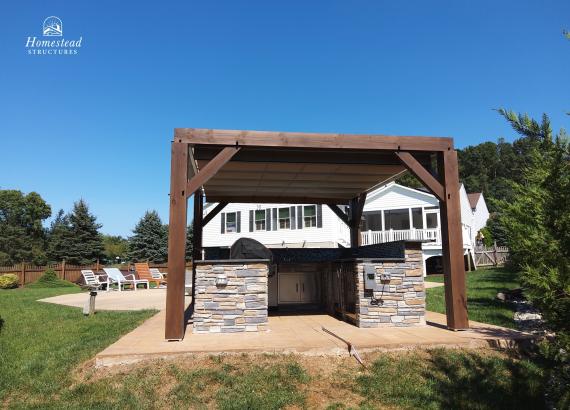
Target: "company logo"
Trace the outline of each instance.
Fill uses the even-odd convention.
[[[74,39],[65,39],[63,36],[63,24],[61,19],[55,16],[51,16],[44,19],[42,29],[43,39],[35,36],[28,36],[25,45],[28,55],[77,55],[82,45],[83,38],[80,36]],[[46,39],[46,37],[59,37],[56,39]]]
[[[43,23],[43,36],[63,36],[63,26],[62,22],[59,18],[54,16],[50,16],[45,19]]]

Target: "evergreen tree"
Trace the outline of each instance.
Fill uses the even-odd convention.
[[[47,251],[49,260],[53,262],[58,262],[64,260],[68,260],[70,256],[70,244],[72,240],[72,236],[69,218],[65,213],[63,209],[60,209],[50,226],[48,238],[48,249]]]
[[[157,212],[153,211],[147,211],[137,224],[133,231],[134,235],[129,238],[129,248],[128,255],[130,260],[134,262],[144,261],[148,261],[156,263],[164,263],[167,259],[167,251],[168,231],[166,226],[164,226]]]
[[[96,222],[96,217],[89,213],[88,204],[82,199],[75,203],[72,211],[69,217],[69,222],[70,234],[68,252],[68,262],[75,264],[89,264],[104,256],[104,247],[101,235],[98,230],[103,226]]]
[[[562,131],[553,142],[548,118],[544,115],[541,125],[525,116],[517,115],[503,111],[505,117],[518,132],[525,136],[524,143],[518,146],[525,150],[524,168],[519,182],[512,182],[511,187],[514,194],[511,200],[497,201],[502,210],[499,218],[506,231],[513,265],[521,271],[521,281],[525,289],[525,294],[541,311],[548,327],[557,334],[555,339],[542,344],[542,351],[551,364],[549,387],[549,397],[557,404],[557,408],[568,408],[570,404],[570,391],[566,388],[570,383],[570,166],[570,154],[567,139]]]
[[[46,259],[45,249],[46,245],[46,231],[41,223],[51,215],[51,208],[35,191],[25,195],[19,190],[0,190],[0,265],[9,265],[21,262],[30,262],[38,264],[45,263]]]

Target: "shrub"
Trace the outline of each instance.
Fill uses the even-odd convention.
[[[76,285],[72,283],[58,278],[56,272],[52,269],[48,269],[38,280],[26,286],[29,287],[47,288],[52,287],[75,287]]]
[[[1,276],[0,277],[0,289],[6,289],[17,288],[19,283],[19,279],[17,275],[15,274],[6,274]]]

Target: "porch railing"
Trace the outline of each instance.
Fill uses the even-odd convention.
[[[390,242],[406,240],[422,240],[433,241],[436,243],[441,243],[441,233],[440,229],[437,228],[433,229],[413,229],[401,230],[367,231],[361,232],[362,240],[362,245],[367,245]]]

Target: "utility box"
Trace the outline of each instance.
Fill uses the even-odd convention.
[[[376,290],[378,289],[378,285],[376,281],[376,270],[374,265],[369,264],[365,264],[364,267],[364,289],[367,290]]]

